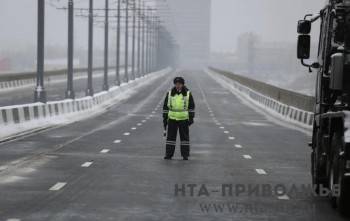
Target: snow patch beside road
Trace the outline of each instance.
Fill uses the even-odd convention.
[[[37,103],[4,107],[0,107],[0,124],[1,128],[0,135],[0,140],[9,139],[15,135],[29,133],[34,131],[70,123],[88,118],[106,111],[107,108],[129,97],[133,93],[134,93],[140,88],[146,85],[152,84],[154,80],[168,74],[172,69],[168,68],[130,81],[119,86],[112,87],[109,91],[104,91],[96,94],[92,97],[88,97],[72,100],[65,100],[45,103]]]

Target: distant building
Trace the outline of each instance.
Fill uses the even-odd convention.
[[[12,71],[10,70],[12,70],[12,66],[11,62],[12,63],[10,58],[4,58],[0,59],[0,72]]]
[[[206,67],[209,63],[210,59],[210,42],[211,20],[211,0],[167,0],[166,3],[158,3],[160,10],[165,11],[164,4],[168,4],[172,15],[159,15],[166,20],[167,20],[165,24],[170,31],[178,41],[181,50],[180,65],[184,68],[189,68],[193,69]],[[174,19],[176,25],[174,28],[174,23],[168,20]]]

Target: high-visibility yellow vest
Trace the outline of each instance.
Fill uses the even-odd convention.
[[[188,120],[189,118],[188,106],[189,104],[190,91],[187,91],[187,92],[186,96],[183,96],[182,93],[171,96],[171,91],[169,91],[168,98],[168,105],[169,111],[168,116],[170,119],[179,121],[180,120]]]

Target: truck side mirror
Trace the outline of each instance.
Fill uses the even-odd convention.
[[[297,58],[300,59],[309,59],[310,57],[310,55],[311,39],[310,35],[299,35],[298,39],[297,50]]]
[[[298,26],[297,30],[298,34],[305,35],[306,35],[310,34],[311,30],[311,21],[305,20],[301,20],[298,22]]]

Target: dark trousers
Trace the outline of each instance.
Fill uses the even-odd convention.
[[[166,156],[171,157],[173,157],[175,150],[176,142],[177,132],[179,129],[181,144],[181,156],[184,157],[189,157],[190,155],[190,150],[189,133],[189,129],[188,120],[186,120],[178,121],[169,119],[168,122],[168,129],[166,145]]]

